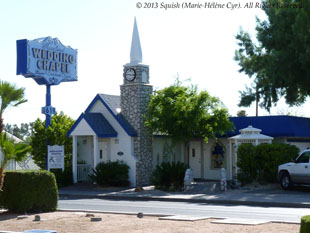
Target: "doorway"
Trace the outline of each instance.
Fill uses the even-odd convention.
[[[201,143],[200,141],[196,141],[194,142],[190,142],[189,151],[189,165],[193,172],[193,178],[202,178],[201,175]]]

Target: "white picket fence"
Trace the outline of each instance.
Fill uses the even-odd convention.
[[[90,179],[89,176],[91,173],[91,165],[89,164],[77,164],[77,181],[86,181]]]

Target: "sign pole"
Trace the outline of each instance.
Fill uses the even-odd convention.
[[[49,111],[53,109],[49,108],[51,105],[51,85],[46,85],[46,106],[45,113],[46,117],[45,128],[49,128],[47,127],[51,125],[51,119],[52,111]]]
[[[46,106],[44,110],[45,116],[46,114],[45,128],[47,129],[51,124],[51,114],[52,116],[51,108],[48,107],[51,106],[51,87],[50,85],[46,85]],[[46,143],[46,149],[47,151],[45,161],[45,166],[46,170],[49,170],[48,163],[48,150],[49,142],[47,138]]]
[[[45,128],[47,129],[51,124],[51,119],[52,115],[56,113],[56,112],[55,108],[51,106],[51,86],[50,84],[46,84],[46,106],[44,107],[42,107],[42,113],[46,115]],[[46,154],[45,161],[45,166],[46,170],[49,170],[48,161],[48,154]],[[48,151],[49,142],[47,139],[46,143],[47,149],[47,153]]]

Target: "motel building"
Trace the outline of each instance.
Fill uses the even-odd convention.
[[[74,182],[89,180],[88,176],[98,163],[117,160],[122,161],[129,166],[129,179],[131,187],[149,185],[149,179],[154,168],[164,162],[180,161],[189,165],[193,172],[193,177],[197,179],[214,180],[220,180],[220,169],[225,167],[227,174],[227,180],[233,180],[237,174],[237,157],[236,150],[241,143],[251,143],[255,145],[262,143],[281,142],[295,145],[301,150],[310,147],[310,118],[283,116],[239,117],[230,117],[235,126],[235,131],[227,132],[226,136],[216,139],[209,139],[207,144],[203,139],[194,139],[188,143],[179,143],[171,149],[171,138],[160,135],[152,135],[145,129],[143,117],[153,90],[150,83],[149,66],[142,63],[142,52],[136,20],[135,19],[133,31],[130,55],[130,62],[123,66],[123,82],[120,88],[120,96],[103,94],[97,94],[69,131],[67,135],[73,138],[73,172]]]

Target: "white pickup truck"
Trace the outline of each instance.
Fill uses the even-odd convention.
[[[280,182],[281,186],[283,189],[287,189],[291,188],[294,184],[310,184],[310,149],[307,149],[300,153],[294,161],[294,162],[287,163],[283,164],[278,167],[278,179]]]

